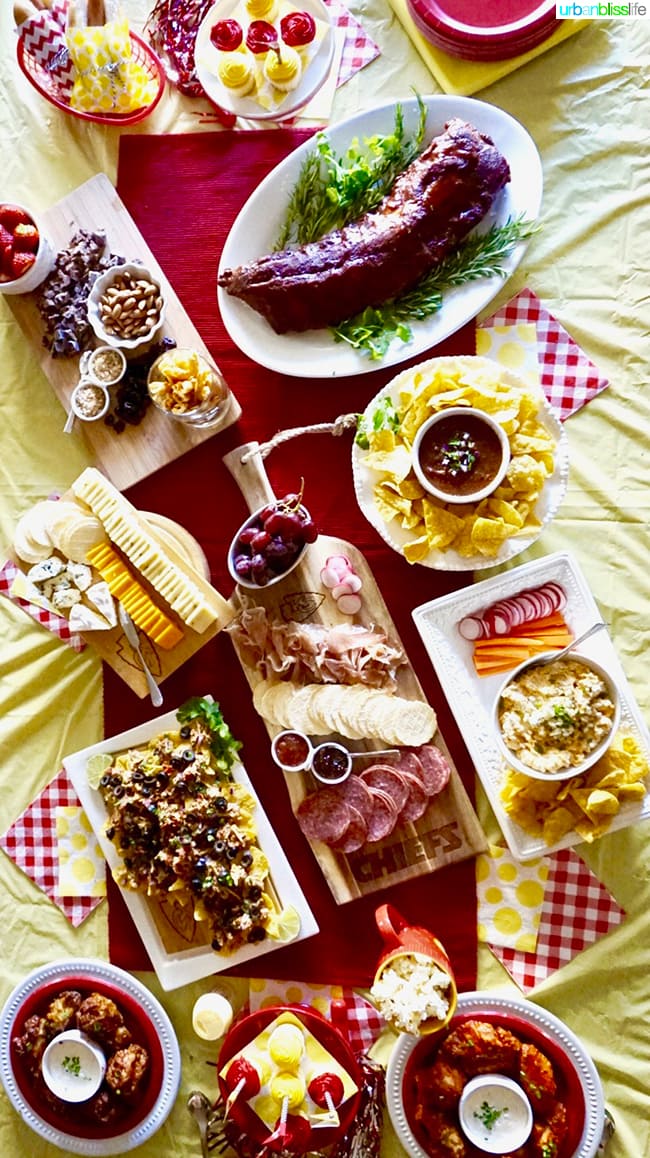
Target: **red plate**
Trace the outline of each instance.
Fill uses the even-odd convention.
[[[105,981],[71,973],[42,985],[25,1000],[16,1013],[10,1032],[10,1059],[16,1082],[22,1096],[35,1113],[56,1129],[78,1138],[104,1140],[136,1129],[151,1113],[160,1094],[163,1080],[164,1060],[158,1031],[136,999],[115,985]],[[63,1102],[57,1108],[34,1082],[15,1047],[14,1040],[20,1033],[26,1019],[35,1014],[42,1014],[50,1002],[57,994],[70,989],[78,990],[84,998],[95,992],[112,999],[119,1008],[135,1042],[147,1049],[150,1059],[149,1071],[144,1080],[141,1096],[137,1104],[108,1126],[82,1120],[83,1103],[72,1107]]]
[[[551,35],[559,24],[555,16],[555,0],[494,0],[490,4],[479,5],[473,0],[407,0],[411,15],[418,28],[430,42],[452,55],[471,60],[503,60],[530,50]]]
[[[448,1028],[440,1033],[421,1039],[409,1057],[404,1073],[402,1089],[404,1110],[409,1126],[422,1149],[428,1153],[426,1136],[422,1131],[415,1117],[415,1078],[417,1071],[432,1064],[442,1044],[450,1032],[464,1022],[477,1020],[485,1021],[509,1030],[522,1041],[536,1046],[548,1057],[552,1064],[558,1088],[558,1099],[566,1106],[568,1122],[568,1133],[556,1158],[569,1158],[576,1153],[581,1140],[585,1122],[586,1106],[584,1093],[579,1074],[561,1046],[542,1030],[522,1017],[510,1012],[474,1011],[455,1015]]]
[[[219,1074],[224,1065],[237,1054],[280,1014],[290,1012],[296,1016],[321,1044],[345,1069],[359,1088],[356,1094],[347,1100],[339,1110],[340,1124],[335,1128],[319,1128],[317,1132],[318,1149],[323,1148],[338,1140],[348,1129],[355,1117],[359,1106],[362,1075],[348,1042],[340,1031],[312,1008],[299,1005],[288,1005],[262,1009],[236,1022],[228,1033],[220,1050],[217,1069]],[[257,1143],[261,1144],[268,1136],[269,1130],[247,1103],[236,1101],[231,1109],[231,1116],[241,1130]],[[218,1080],[221,1093],[225,1101],[228,1093],[223,1079],[219,1076]]]

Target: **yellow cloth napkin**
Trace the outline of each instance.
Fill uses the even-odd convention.
[[[478,939],[487,943],[529,952],[535,951],[549,866],[547,857],[524,863],[515,860],[505,847],[489,845],[486,853],[479,855],[476,862]]]
[[[105,861],[89,821],[81,806],[63,805],[55,807],[58,865],[58,894],[62,897],[101,897],[106,896]]]
[[[390,0],[391,6],[419,54],[444,92],[448,94],[464,96],[470,95],[496,82],[566,39],[589,24],[590,20],[564,20],[550,37],[526,53],[501,61],[468,61],[450,56],[426,40],[414,22],[407,7],[407,0]]]

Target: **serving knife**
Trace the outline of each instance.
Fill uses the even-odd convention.
[[[162,706],[163,698],[161,691],[152,674],[144,658],[140,645],[137,629],[133,621],[121,602],[118,601],[118,612],[119,620],[127,640],[138,657],[146,680],[152,704],[156,707]]]

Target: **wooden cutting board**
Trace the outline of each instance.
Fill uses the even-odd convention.
[[[387,838],[346,856],[319,841],[309,842],[336,901],[343,903],[473,856],[487,848],[486,839],[440,730],[431,741],[442,750],[451,767],[451,779],[443,792],[431,799],[424,815],[416,823],[400,823]],[[402,646],[387,607],[366,560],[353,544],[322,533],[307,551],[302,562],[282,582],[258,591],[237,587],[231,601],[238,609],[252,600],[280,621],[294,620],[333,626],[337,623],[363,622],[384,629],[391,641]],[[361,613],[353,618],[342,615],[320,579],[320,571],[328,555],[345,554],[363,580]],[[253,454],[245,463],[241,460],[258,446],[253,443],[236,448],[222,459],[242,490],[251,511],[275,499],[260,454]],[[310,773],[290,772],[285,777],[294,812],[304,797],[319,786]],[[424,692],[409,661],[397,671],[398,695],[411,699],[425,699]],[[386,746],[378,741],[354,742],[335,735],[329,738],[341,741],[351,749],[372,751]],[[263,676],[238,654],[246,677],[253,691]],[[265,720],[270,737],[280,730]]]
[[[132,218],[106,175],[99,173],[41,214],[44,229],[56,250],[64,248],[79,229],[105,229],[108,249],[130,260],[140,260],[160,281],[167,306],[163,335],[173,337],[177,345],[191,347],[210,358],[209,351]],[[94,462],[119,490],[124,490],[235,422],[242,413],[234,395],[219,427],[193,428],[183,425],[150,406],[140,425],[127,427],[118,435],[101,421],[75,424],[74,432],[85,440]],[[53,357],[43,345],[44,326],[37,308],[38,290],[26,295],[6,295],[5,300],[32,346],[44,371],[67,415],[70,395],[79,378],[79,357]]]

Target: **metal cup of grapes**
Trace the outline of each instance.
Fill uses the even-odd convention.
[[[288,494],[261,507],[244,522],[234,537],[228,553],[228,568],[231,576],[240,586],[250,589],[257,589],[277,583],[292,571],[302,559],[309,544],[315,541],[318,533],[313,520],[301,501],[302,494]]]

